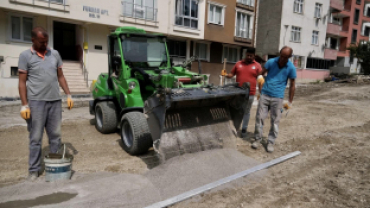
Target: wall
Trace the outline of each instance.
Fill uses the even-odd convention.
[[[109,27],[104,25],[103,25],[92,24],[88,26],[89,40],[89,46],[88,53],[89,55],[88,60],[87,67],[89,74],[88,76],[89,82],[97,78],[100,73],[107,73],[108,71],[108,59],[107,40],[107,36],[109,33]],[[96,50],[94,46],[99,45],[103,46],[102,50]]]
[[[136,19],[122,17],[122,5],[121,1],[105,1],[83,0],[78,0],[68,1],[68,5],[65,12],[62,7],[57,9],[51,9],[38,6],[32,6],[32,0],[4,0],[0,2],[0,8],[4,8],[12,10],[17,10],[21,12],[31,12],[35,14],[42,14],[53,17],[76,20],[86,23],[104,24],[113,28],[121,26],[136,26],[149,31],[198,39],[203,39],[204,37],[204,15],[206,0],[199,1],[198,9],[199,11],[199,15],[198,30],[190,29],[179,27],[174,25],[175,13],[175,1],[171,0],[160,0],[157,4],[158,11],[157,22],[147,21],[143,21]],[[84,6],[100,9],[99,19],[95,13],[84,11]],[[101,10],[105,10],[108,12],[101,15]],[[34,1],[38,5],[44,2],[38,1]],[[91,13],[95,15],[95,18],[90,17]],[[50,5],[55,6],[55,3]],[[16,3],[18,2],[24,2],[22,3]]]
[[[281,26],[282,0],[264,0],[259,2],[259,10],[258,15],[259,23],[257,27],[258,34],[257,32],[256,49],[256,54],[262,57],[263,56],[269,54],[275,54],[279,52],[279,42]]]
[[[225,6],[224,25],[219,25],[208,23],[209,3],[210,1],[207,2],[205,10],[205,22],[204,39],[206,40],[225,43],[231,44],[235,44],[245,46],[252,47],[254,46],[253,41],[251,43],[247,43],[239,42],[234,40],[235,32],[236,7],[236,0],[214,0],[211,2],[219,3]],[[242,9],[252,16],[251,24],[254,29],[254,21],[255,13],[252,11]],[[254,38],[254,35],[251,37]]]
[[[297,70],[297,82],[311,82],[317,80],[322,80],[330,74],[330,71],[328,70],[311,70],[304,69],[300,70]]]
[[[304,1],[303,14],[295,13],[293,12],[294,4],[294,0],[284,0],[283,7],[283,11],[281,29],[280,43],[279,48],[281,48],[285,45],[292,47],[295,55],[303,56],[307,57],[308,56],[320,58],[324,58],[324,48],[328,18],[326,16],[328,9],[329,11],[330,0],[323,0],[319,2],[322,4],[321,19],[314,18],[315,6],[316,1]],[[291,34],[291,30],[292,26],[296,26],[301,27],[301,43],[290,42]],[[319,31],[319,36],[318,45],[312,45],[312,34],[313,30]]]
[[[0,90],[0,97],[13,96],[11,97],[18,96],[18,77],[11,77],[11,73],[10,68],[18,66],[18,62],[19,54],[25,50],[29,49],[32,45],[31,43],[27,43],[11,42],[8,37],[8,33],[5,31],[8,31],[8,16],[9,12],[3,11],[5,10],[0,9],[0,52],[0,56],[4,56],[4,62],[0,63]],[[36,16],[30,13],[26,13],[22,12],[22,14],[27,16],[34,17],[34,24],[40,26],[47,27],[46,22],[46,16]]]
[[[160,0],[157,4],[157,21],[145,21],[122,16],[122,4],[120,0],[110,1],[78,0],[68,1],[66,7],[52,3],[50,9],[45,1],[21,0],[0,0],[0,56],[5,56],[5,63],[0,63],[0,85],[1,89],[7,89],[0,91],[0,96],[18,96],[18,78],[10,78],[10,66],[17,66],[19,53],[31,47],[31,43],[18,43],[6,41],[6,35],[9,30],[6,28],[7,22],[7,14],[3,11],[13,11],[23,14],[27,14],[35,18],[35,25],[42,26],[48,30],[49,34],[49,46],[53,48],[53,30],[52,28],[54,20],[76,24],[78,28],[77,33],[83,33],[83,40],[89,44],[89,50],[85,51],[87,67],[89,74],[89,83],[94,79],[102,72],[108,72],[108,67],[106,37],[110,30],[123,26],[134,26],[145,30],[149,32],[160,33],[173,37],[179,37],[196,40],[204,38],[204,15],[206,0],[200,0],[198,7],[198,29],[190,29],[177,26],[174,25],[175,15],[175,0]],[[99,9],[99,13],[84,11],[88,7]],[[94,49],[94,45],[102,45],[104,49],[100,51]],[[77,40],[77,42],[82,42],[82,34]],[[34,1],[35,5],[32,5]]]

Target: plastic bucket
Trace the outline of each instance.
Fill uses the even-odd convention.
[[[72,158],[65,157],[65,144],[63,154],[61,158],[51,158],[49,155],[45,156],[44,160],[45,164],[45,179],[47,182],[51,182],[59,180],[68,180],[71,178],[72,168],[71,170],[72,162]]]

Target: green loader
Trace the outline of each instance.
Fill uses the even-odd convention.
[[[120,132],[123,149],[130,154],[135,155],[146,153],[152,147],[158,152],[162,153],[166,159],[186,153],[227,146],[225,142],[227,138],[236,138],[237,131],[241,123],[244,112],[243,107],[249,96],[249,84],[245,83],[241,88],[237,83],[223,86],[215,86],[207,83],[207,76],[197,72],[190,71],[187,66],[190,62],[180,65],[173,65],[167,48],[166,37],[160,34],[147,34],[144,30],[133,27],[120,27],[108,36],[108,60],[109,72],[100,74],[92,88],[93,99],[89,103],[90,114],[95,115],[95,128],[103,134]]]

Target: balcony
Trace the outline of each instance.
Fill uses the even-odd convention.
[[[237,2],[236,6],[247,10],[254,11],[254,0],[237,0]]]
[[[235,32],[234,40],[238,42],[251,43],[252,43],[253,35],[253,29],[245,30],[242,29],[238,27],[236,27]]]
[[[157,15],[158,9],[153,7],[146,6],[123,1],[122,4],[122,14],[120,20],[124,22],[128,22],[130,23],[146,25],[151,26],[156,26],[157,22]]]
[[[327,34],[329,34],[339,36],[339,35],[341,31],[341,25],[336,24],[332,23],[328,23],[327,26]]]
[[[324,59],[335,60],[337,59],[337,56],[338,50],[327,48],[325,48],[324,55]]]
[[[67,0],[9,0],[10,3],[25,5],[28,5],[34,7],[46,8],[50,10],[61,11],[65,12],[69,12],[70,11],[70,7]]]
[[[330,7],[335,9],[339,11],[343,11],[344,9],[344,0],[330,0]]]

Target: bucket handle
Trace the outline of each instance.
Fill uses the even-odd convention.
[[[62,156],[63,160],[65,156],[65,144],[63,144],[64,148],[63,153],[63,158]]]

